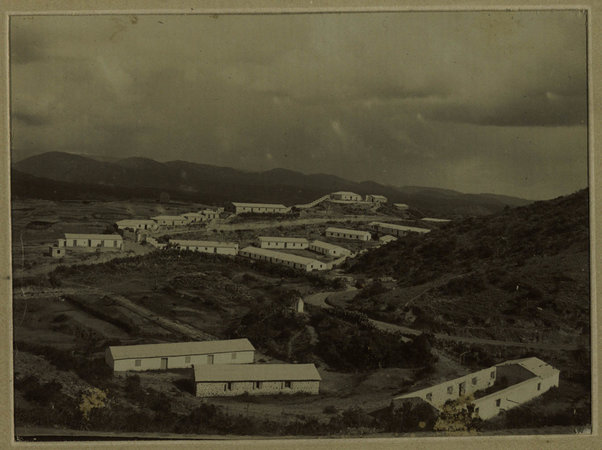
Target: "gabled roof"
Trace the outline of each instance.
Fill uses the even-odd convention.
[[[170,239],[169,243],[182,246],[186,246],[209,247],[226,247],[230,248],[233,247],[238,248],[238,243],[228,242],[211,241],[189,240],[184,240]]]
[[[334,194],[341,195],[346,195],[359,196],[361,195],[348,191],[336,191],[338,192],[334,192],[330,195],[336,195]]]
[[[309,241],[305,238],[289,237],[267,236],[260,236],[257,238],[261,241],[287,242],[296,242],[305,243]]]
[[[161,215],[151,218],[154,219],[171,219],[186,220],[186,218],[181,215],[174,216],[166,215]]]
[[[252,351],[255,349],[248,339],[244,338],[242,339],[207,341],[149,344],[121,346],[110,346],[109,349],[114,360],[158,357],[177,356],[196,355],[220,353],[226,353],[240,351]]]
[[[283,209],[289,208],[284,205],[280,204],[274,204],[254,203],[249,203],[233,202],[231,203],[235,206],[260,207],[269,207]]]
[[[329,227],[325,229],[327,231],[351,234],[366,235],[366,234],[371,235],[370,232],[361,230],[348,229],[342,228],[333,227]]]
[[[268,381],[320,381],[321,377],[318,372],[314,364],[222,364],[218,365],[202,365],[194,367],[194,372],[195,382]]]
[[[420,220],[430,222],[442,222],[442,223],[446,222],[450,222],[452,220],[448,219],[434,218],[428,217],[424,217]]]
[[[369,196],[375,198],[386,199],[386,197],[382,195],[376,194],[369,194]]]
[[[392,229],[403,231],[409,231],[423,233],[427,233],[431,231],[430,229],[401,225],[388,223],[378,222],[373,222],[369,225]]]
[[[318,240],[313,240],[310,245],[326,249],[333,250],[341,250],[347,252],[351,252],[351,251],[343,247],[326,242]]]
[[[514,360],[506,361],[497,365],[497,366],[518,365],[529,371],[535,375],[541,378],[547,378],[554,375],[558,370],[549,364],[535,357],[530,357]]]
[[[118,234],[87,234],[69,233],[65,233],[65,239],[78,239],[113,240],[123,240],[122,236]]]

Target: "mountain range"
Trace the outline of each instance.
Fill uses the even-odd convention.
[[[87,198],[108,199],[157,198],[161,192],[168,192],[172,199],[186,200],[218,205],[233,201],[283,203],[289,205],[308,202],[330,192],[342,190],[355,192],[359,194],[381,194],[387,196],[390,202],[406,203],[426,214],[449,215],[482,215],[497,212],[508,206],[521,206],[531,202],[525,199],[493,194],[467,194],[447,189],[413,186],[400,187],[385,185],[372,181],[356,182],[326,174],[307,174],[279,168],[261,172],[253,172],[224,167],[181,161],[159,162],[148,158],[134,157],[117,160],[110,160],[62,152],[48,152],[24,159],[12,164],[12,193],[14,197],[37,197],[53,199],[72,199]]]

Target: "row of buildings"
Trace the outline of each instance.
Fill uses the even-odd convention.
[[[292,394],[299,393],[318,394],[321,378],[314,364],[254,364],[255,348],[247,338],[226,340],[151,344],[108,347],[105,352],[105,360],[114,372],[161,370],[191,368],[193,372],[196,396],[201,397],[235,396],[245,394],[257,395]]]

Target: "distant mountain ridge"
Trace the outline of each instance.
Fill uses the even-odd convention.
[[[157,191],[169,191],[172,196],[186,198],[192,197],[206,203],[222,203],[230,201],[248,201],[285,203],[289,205],[308,202],[327,193],[340,190],[347,190],[363,194],[381,194],[387,196],[391,202],[407,203],[426,213],[444,215],[480,215],[494,213],[508,206],[521,206],[531,202],[519,198],[489,194],[467,194],[445,189],[422,187],[399,187],[382,185],[373,181],[355,182],[327,174],[305,174],[291,170],[279,168],[260,172],[251,172],[225,167],[182,161],[159,162],[149,158],[131,157],[115,161],[101,160],[91,157],[61,152],[49,152],[30,157],[13,164],[13,177],[22,182],[24,174],[36,177],[36,184],[50,184],[45,179],[57,182],[78,184],[78,190],[95,189],[91,186],[104,186],[121,187],[131,193],[137,190],[146,196]],[[119,190],[111,189],[112,195],[119,195]],[[19,189],[13,188],[14,194],[19,196]],[[74,197],[84,193],[73,192]],[[69,189],[60,189],[63,193]]]

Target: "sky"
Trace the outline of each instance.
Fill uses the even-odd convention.
[[[568,194],[587,186],[587,92],[586,15],[580,11],[492,12],[423,12],[257,15],[128,15],[11,17],[10,29],[12,156],[14,161],[51,150],[118,158],[141,156],[161,161],[182,160],[254,171],[285,168],[307,173],[328,173],[356,181],[370,180],[394,186],[415,185],[448,188],[470,193],[497,193],[537,200]]]

